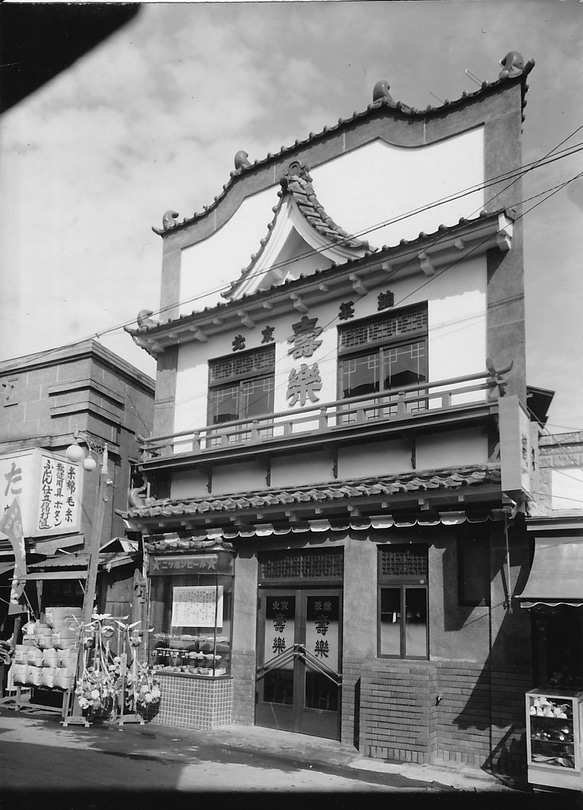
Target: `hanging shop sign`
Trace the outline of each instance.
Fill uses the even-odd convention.
[[[150,575],[170,575],[174,574],[181,575],[189,573],[215,573],[218,569],[218,555],[208,555],[190,556],[186,555],[182,556],[154,557],[150,557],[149,571]]]
[[[190,574],[205,574],[232,573],[232,554],[222,554],[172,555],[149,556],[149,576],[182,576]]]
[[[507,493],[526,494],[531,493],[535,487],[534,475],[537,468],[536,443],[533,439],[533,428],[527,412],[516,396],[508,396],[500,399],[499,406],[500,453],[501,465],[501,482],[503,491]]]
[[[78,464],[69,462],[66,457],[36,448],[0,456],[0,513],[4,512],[17,498],[21,509],[23,537],[48,537],[58,534],[78,533],[80,528],[81,469]]]

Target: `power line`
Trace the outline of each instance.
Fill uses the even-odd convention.
[[[398,301],[394,303],[392,309],[401,305],[409,298],[414,295],[420,290],[438,278],[444,273],[463,261],[466,261],[468,256],[476,252],[491,238],[487,236],[478,243],[462,257],[453,261],[444,267]],[[539,201],[533,206],[516,217],[516,221],[522,218],[541,203],[579,177],[581,175],[576,175],[568,181],[562,183],[538,193],[527,200],[536,199],[543,194],[547,194],[545,200]],[[384,285],[389,278],[413,262],[416,258],[411,258],[408,262],[391,273],[387,274],[382,283]],[[199,399],[206,398],[207,394],[205,392],[183,401],[179,404],[191,403]],[[324,325],[324,329],[330,327],[339,317],[335,316]],[[320,361],[329,357],[335,352],[331,349],[328,353],[320,357]],[[445,237],[440,233],[431,244],[435,244]],[[372,287],[370,291],[378,290],[378,286]],[[280,390],[284,383],[282,383],[279,388],[274,390]]]
[[[400,222],[436,207],[455,201],[478,191],[483,190],[504,180],[513,178],[510,184],[485,203],[489,204],[508,188],[532,170],[576,154],[583,149],[583,143],[578,143],[566,150],[558,151],[559,148],[583,128],[583,123],[542,157],[517,169],[503,173],[482,184],[467,187],[458,192],[374,225],[346,238],[359,238],[383,227]],[[92,334],[81,339],[27,355],[28,359],[40,359],[55,352],[73,347],[93,338],[98,339],[104,335],[111,334],[135,323],[135,318],[132,319]],[[231,284],[215,288],[182,301],[174,302],[151,313],[157,316],[170,309],[203,299],[229,289]],[[293,264],[307,257],[320,254],[322,250],[310,250],[291,259],[271,266],[266,272]],[[2,368],[1,372],[8,372],[20,364]],[[440,233],[437,241],[445,237]],[[549,157],[556,151],[554,158]]]

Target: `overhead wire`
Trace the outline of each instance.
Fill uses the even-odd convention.
[[[408,299],[456,265],[467,260],[468,256],[477,252],[490,239],[489,235],[479,242],[462,257],[455,260],[435,273],[398,301],[394,302],[392,309],[402,305]],[[522,204],[538,198],[544,194],[548,195],[544,200],[540,200],[526,211],[516,216],[515,221],[518,221],[544,201],[552,196],[570,183],[582,176],[583,171],[568,180],[537,193],[522,201]],[[415,261],[417,257],[412,257],[409,261],[387,274],[383,280],[383,285],[393,276]],[[440,233],[429,245],[425,244],[423,249],[434,245],[448,236]],[[199,399],[206,398],[206,392],[192,397],[187,400],[183,400],[181,404],[188,402],[193,402]],[[338,318],[337,314],[325,324],[324,328],[329,328]],[[325,359],[333,353],[332,349],[328,354],[320,356],[320,360]],[[369,292],[378,289],[379,285],[375,285]],[[273,390],[278,390],[284,385],[282,384]],[[489,204],[490,200],[485,203]]]
[[[484,204],[489,204],[512,185],[534,169],[574,155],[583,149],[583,143],[578,143],[566,150],[558,151],[560,147],[583,129],[583,123],[569,134],[555,147],[540,158],[527,164],[494,177],[482,184],[476,184],[452,194],[372,226],[348,237],[350,239],[355,237],[359,238],[381,228],[410,218],[440,205],[444,205],[511,178],[512,182],[506,188],[501,190]],[[94,338],[98,339],[104,336],[124,329],[135,322],[133,318],[80,339],[26,355],[28,361],[42,358],[59,351],[74,347]],[[231,283],[207,291],[187,299],[170,304],[153,311],[151,315],[158,315],[170,309],[203,299],[230,289]],[[270,267],[266,273],[275,268],[280,268],[321,252],[320,250],[312,250]],[[4,374],[19,366],[19,358],[15,358],[13,366],[8,359],[0,367]],[[444,238],[444,234],[439,234],[438,239]]]

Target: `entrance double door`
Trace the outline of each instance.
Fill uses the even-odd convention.
[[[341,593],[339,589],[315,588],[311,589],[270,589],[262,592],[259,611],[256,711],[256,725],[309,734],[339,740],[339,728],[341,685]]]

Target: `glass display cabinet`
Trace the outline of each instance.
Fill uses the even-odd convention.
[[[581,790],[582,785],[581,764],[581,742],[583,692],[561,691],[535,689],[526,693],[527,764],[529,784],[568,789]]]

